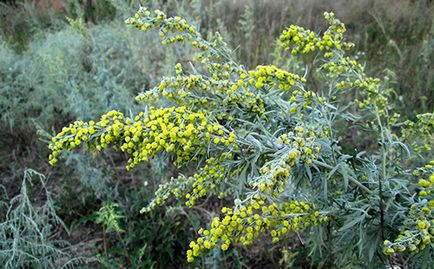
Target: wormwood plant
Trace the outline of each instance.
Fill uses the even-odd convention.
[[[49,146],[52,152],[49,158],[52,165],[56,164],[63,150],[71,151],[83,145],[92,152],[111,147],[129,155],[127,170],[156,158],[164,159],[177,168],[177,176],[162,181],[151,203],[141,210],[147,212],[173,198],[185,201],[185,206],[194,207],[206,198],[219,199],[224,205],[198,233],[198,239],[190,243],[186,255],[189,262],[217,247],[224,251],[233,246],[249,246],[266,237],[274,243],[287,243],[309,255],[309,261],[317,266],[345,267],[402,264],[428,268],[433,257],[434,162],[418,168],[414,165],[426,161],[432,148],[434,117],[432,113],[419,116],[419,121],[402,123],[399,115],[392,113],[386,83],[365,74],[363,65],[348,53],[354,44],[344,41],[345,26],[331,13],[324,13],[330,27],[321,35],[293,24],[280,35],[281,50],[306,64],[305,72],[284,70],[274,65],[261,65],[250,71],[239,63],[218,32],[208,39],[203,38],[196,28],[180,17],[169,17],[162,11],[150,11],[142,7],[127,23],[143,31],[158,30],[163,45],[186,43],[197,49],[195,57],[184,64],[178,63],[173,73],[162,78],[159,84],[136,98],[144,102],[143,111],[130,118],[118,111],[109,111],[98,121],[77,121],[64,128],[52,140]]]
[[[12,198],[8,201],[0,200],[0,262],[3,268],[70,268],[79,263],[84,262],[79,258],[73,258],[65,249],[68,245],[67,241],[55,240],[51,238],[57,226],[65,227],[62,220],[58,217],[54,208],[50,193],[46,188],[45,183],[45,177],[41,174],[28,168],[25,173],[21,186],[20,193]],[[41,184],[45,202],[41,205],[36,204],[30,197],[29,190],[35,184]]]

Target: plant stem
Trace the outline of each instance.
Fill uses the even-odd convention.
[[[381,231],[382,239],[385,240],[384,229],[384,204],[383,197],[382,184],[382,180],[386,180],[386,156],[387,152],[385,148],[385,142],[384,131],[377,106],[375,104],[375,112],[378,125],[379,129],[380,129],[381,149],[381,176],[378,177],[379,191],[379,199],[380,217]]]
[[[362,189],[366,192],[371,195],[372,193],[372,191],[368,188],[359,182],[359,181],[352,177],[348,177],[349,180],[357,186]],[[333,169],[334,167],[322,162],[314,160],[314,164],[322,166],[329,169]]]
[[[108,252],[107,248],[108,248],[107,244],[106,231],[104,223],[103,226],[103,243],[104,253],[106,260],[108,257]]]

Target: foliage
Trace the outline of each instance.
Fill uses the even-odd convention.
[[[107,226],[106,230],[107,232],[111,232],[113,231],[119,233],[123,231],[120,227],[119,225],[119,221],[122,217],[122,215],[118,214],[117,209],[120,205],[113,203],[107,203],[97,212],[97,216],[96,223],[103,224],[106,228]]]
[[[64,224],[55,211],[51,195],[46,186],[46,180],[43,175],[33,170],[29,169],[25,171],[21,186],[20,193],[8,200],[1,200],[0,209],[2,213],[0,220],[0,261],[4,268],[71,268],[75,265],[82,263],[81,258],[75,258],[71,259],[71,255],[67,250],[68,244],[66,241],[53,239],[53,235],[58,228],[65,228]],[[41,186],[41,195],[45,196],[45,201],[40,205],[34,202],[30,196],[32,190],[29,190],[37,184]]]
[[[235,52],[245,65],[251,68],[264,63],[275,63],[271,53],[275,48],[275,38],[286,25],[288,21],[312,29],[324,29],[328,27],[321,18],[323,10],[331,10],[346,22],[348,30],[347,35],[356,45],[357,50],[364,52],[358,55],[359,59],[372,63],[367,68],[368,73],[380,76],[388,76],[394,93],[390,98],[401,113],[414,118],[416,114],[432,110],[434,73],[429,63],[433,61],[433,16],[434,8],[431,1],[424,1],[400,0],[391,5],[389,1],[373,0],[348,2],[344,0],[322,1],[253,0],[243,1],[221,0],[206,0],[202,1],[184,1],[191,5],[173,5],[170,11],[179,14],[180,10],[194,15],[195,19],[199,18],[201,32],[220,31],[232,48],[236,48]],[[254,28],[252,33],[249,26]],[[411,109],[407,109],[410,104]]]
[[[51,135],[52,130],[76,117],[85,120],[100,116],[107,108],[120,110],[128,114],[135,113],[137,106],[132,97],[139,92],[149,83],[166,71],[166,67],[174,64],[179,57],[183,57],[183,52],[166,53],[160,47],[154,35],[145,36],[125,28],[124,24],[116,20],[93,26],[89,26],[80,19],[71,18],[68,24],[57,20],[55,25],[61,25],[61,29],[54,28],[46,31],[42,28],[34,28],[33,37],[26,50],[19,52],[14,51],[6,40],[7,35],[0,41],[0,92],[3,97],[0,102],[1,120],[0,142],[2,149],[0,162],[5,188],[13,194],[16,190],[16,180],[22,168],[31,165],[45,171],[58,180],[52,186],[56,191],[55,200],[59,214],[73,233],[74,237],[66,237],[73,243],[80,238],[85,246],[82,250],[77,250],[74,244],[74,255],[86,255],[86,261],[93,261],[87,257],[100,252],[100,245],[98,240],[101,234],[96,232],[102,227],[95,223],[94,212],[110,198],[115,202],[122,205],[122,210],[140,206],[143,200],[133,200],[133,195],[143,190],[145,181],[152,181],[153,173],[158,175],[157,162],[152,169],[140,169],[135,177],[127,176],[118,167],[117,157],[113,154],[109,160],[83,155],[79,152],[67,156],[67,166],[61,169],[49,169],[46,164],[47,151],[44,142],[38,139],[37,130],[43,141]],[[108,258],[121,264],[131,264],[142,254],[143,264],[176,264],[179,253],[170,249],[155,250],[151,242],[176,243],[178,239],[168,231],[174,226],[161,220],[149,225],[147,232],[143,232],[143,225],[130,225],[120,241],[116,234],[109,233],[105,236],[108,243]],[[118,251],[119,247],[124,248],[124,241],[129,242],[128,251],[137,258],[126,259],[130,256]],[[176,225],[181,241],[184,228],[188,229],[182,218]],[[131,223],[137,221],[138,213],[122,216]],[[169,232],[156,234],[154,229],[162,229]],[[84,239],[88,229],[94,230]],[[149,244],[146,250],[140,250],[145,244]],[[148,44],[152,49],[145,48],[141,44]]]
[[[430,0],[415,1],[411,0],[400,0],[391,6],[388,0],[373,0],[350,2],[343,0],[308,1],[266,0],[248,0],[244,1],[222,0],[190,0],[170,1],[146,1],[147,5],[166,8],[171,12],[192,18],[198,23],[202,35],[218,30],[248,67],[252,68],[259,64],[273,61],[271,52],[275,49],[274,39],[289,20],[309,28],[320,29],[327,27],[321,19],[321,13],[325,10],[332,10],[346,22],[349,30],[347,34],[355,43],[359,51],[367,52],[358,56],[371,62],[367,72],[390,77],[394,93],[391,97],[401,112],[413,117],[417,114],[432,109],[434,75],[433,70],[430,66],[434,56],[433,25],[433,16],[434,8]],[[0,22],[0,33],[9,44],[21,51],[26,48],[28,44],[40,29],[49,30],[59,30],[62,26],[61,19],[63,14],[56,13],[49,9],[38,7],[34,1],[22,0],[13,5],[3,4],[0,13],[5,19]],[[113,0],[95,1],[65,1],[63,11],[69,17],[75,19],[81,18],[86,22],[100,24],[123,17],[145,2],[136,0],[126,1]],[[407,109],[410,103],[413,109]]]
[[[201,254],[218,247],[225,252],[231,245],[250,246],[265,233],[275,243],[288,240],[296,234],[302,234],[305,239],[302,244],[308,249],[310,262],[316,266],[339,267],[376,267],[389,263],[403,263],[398,255],[391,259],[386,255],[405,250],[399,240],[393,249],[386,240],[383,253],[383,240],[395,235],[407,218],[415,215],[409,208],[417,201],[411,193],[415,188],[405,160],[405,153],[413,156],[416,149],[402,143],[399,127],[399,115],[391,113],[391,106],[388,100],[387,84],[366,75],[364,67],[346,52],[355,45],[344,40],[345,26],[331,13],[324,13],[330,27],[321,35],[292,24],[280,37],[281,47],[308,64],[305,74],[298,74],[270,65],[260,65],[249,71],[240,63],[218,33],[205,40],[195,27],[180,17],[170,17],[157,9],[154,13],[142,7],[135,16],[125,21],[143,31],[157,29],[163,45],[186,43],[196,48],[198,52],[188,65],[177,63],[173,75],[164,77],[158,85],[136,98],[145,102],[143,111],[129,118],[119,111],[111,111],[102,116],[100,121],[77,121],[65,128],[52,139],[50,163],[55,164],[63,150],[72,150],[84,144],[90,151],[101,151],[109,146],[128,155],[127,170],[155,158],[167,160],[177,168],[178,175],[161,184],[156,191],[156,198],[141,212],[146,212],[166,202],[171,196],[186,200],[185,205],[192,208],[205,197],[219,198],[224,205],[217,216],[210,218],[207,227],[199,230],[199,238],[191,242],[186,258],[191,263]],[[413,251],[421,251],[420,258],[409,260],[415,266],[428,267],[432,258],[431,240],[421,241]],[[351,131],[357,137],[367,134],[378,141],[378,146],[354,144],[350,153],[341,136]],[[423,143],[429,143],[432,136],[432,123],[429,116],[427,128]],[[420,227],[419,233],[431,238],[430,230]],[[431,207],[424,211],[428,217],[425,225],[430,225]],[[422,187],[429,187],[431,183],[420,180]]]
[[[238,197],[243,198],[253,187],[244,182],[258,176],[254,171],[259,169],[251,151],[258,151],[264,163],[272,161],[269,144],[275,137],[263,138],[263,129],[274,130],[283,120],[269,122],[252,118],[253,112],[219,114],[228,107],[239,107],[233,103],[215,111],[222,102],[212,94],[197,96],[209,100],[202,111],[208,124],[222,126],[225,136],[233,132],[236,140],[231,147],[238,147],[250,160],[237,161],[239,166],[248,161],[251,165],[230,180],[225,179],[231,171],[228,160],[215,164],[207,163],[199,153],[197,160],[184,162],[192,147],[203,147],[204,138],[199,136],[186,152],[179,152],[184,161],[177,162],[177,149],[169,153],[152,149],[146,165],[137,165],[125,173],[123,159],[130,154],[106,148],[102,154],[84,154],[82,150],[58,155],[66,160],[66,166],[51,168],[46,165],[46,139],[74,119],[85,121],[98,118],[107,110],[116,110],[132,120],[145,108],[131,98],[141,91],[161,84],[162,77],[173,85],[164,87],[168,98],[186,94],[175,85],[188,85],[187,74],[203,75],[202,80],[192,83],[195,92],[198,84],[210,81],[209,72],[197,61],[191,65],[190,61],[198,51],[188,42],[177,42],[172,50],[163,49],[154,30],[144,34],[130,29],[122,23],[143,1],[62,1],[64,5],[60,12],[44,7],[44,1],[19,0],[0,3],[0,118],[0,169],[5,191],[10,194],[19,193],[21,176],[25,167],[34,167],[50,176],[50,189],[59,215],[71,231],[70,237],[63,233],[59,236],[72,242],[70,257],[96,255],[101,267],[156,268],[183,268],[189,242],[199,229],[199,224],[226,215],[220,212],[221,207],[231,208]],[[353,180],[339,189],[338,181],[348,165],[362,175],[357,180],[375,193],[379,193],[379,184],[374,179],[378,174],[361,172],[381,170],[379,139],[377,120],[363,85],[348,90],[356,80],[347,81],[335,72],[342,64],[336,53],[326,59],[316,50],[307,54],[290,56],[291,50],[283,50],[281,45],[289,40],[274,40],[289,21],[310,29],[328,29],[321,15],[324,10],[332,10],[346,23],[348,39],[354,41],[356,49],[367,53],[349,54],[362,65],[350,66],[359,72],[381,77],[380,94],[387,96],[386,111],[380,118],[384,125],[387,181],[381,186],[386,213],[384,220],[386,245],[383,250],[391,254],[392,263],[410,267],[420,267],[430,254],[428,246],[418,254],[407,255],[407,251],[421,248],[430,226],[418,227],[419,218],[428,224],[431,219],[426,208],[431,198],[430,188],[415,184],[422,179],[429,180],[428,160],[432,159],[432,113],[415,114],[432,110],[433,69],[429,67],[433,56],[433,7],[430,1],[401,0],[392,5],[387,1],[315,1],[259,0],[237,1],[230,0],[146,1],[146,5],[163,8],[169,14],[178,14],[188,20],[206,40],[217,40],[211,33],[217,30],[233,50],[225,49],[237,66],[242,62],[246,71],[267,72],[285,71],[306,79],[301,85],[329,103],[307,102],[311,112],[299,105],[304,96],[293,102],[289,109],[299,108],[282,128],[290,131],[294,126],[293,120],[304,122],[306,117],[297,119],[299,112],[322,121],[324,117],[311,114],[325,105],[330,134],[333,152],[342,157],[332,165],[343,163],[336,169],[326,170],[331,179],[322,187],[319,203],[330,222],[289,234],[277,243],[264,232],[248,247],[232,243],[227,251],[215,247],[195,263],[207,268],[247,268],[305,267],[309,264],[330,266],[352,259],[351,267],[377,249],[375,260],[380,257],[383,237],[376,229],[380,210],[379,197],[366,195],[367,202],[351,203],[358,199],[357,187],[350,195],[344,187],[355,188]],[[98,210],[112,203],[118,205],[115,211],[121,215],[116,221],[123,232],[105,232],[105,226],[97,223]],[[252,100],[242,84],[231,95],[243,100],[241,107],[269,111],[277,110],[272,90],[262,108],[260,102],[249,104]],[[299,192],[290,197],[305,203],[317,198],[303,179],[308,174],[295,179]],[[262,126],[242,128],[253,132],[247,143],[239,146],[239,139],[248,135],[237,133],[239,118]],[[177,104],[162,97],[152,104],[154,112]],[[227,137],[216,146],[211,144],[208,158],[225,150]],[[291,175],[302,173],[301,164],[308,160],[297,160]],[[355,225],[350,228],[358,233],[339,231],[347,222]],[[315,229],[325,229],[328,241],[310,235],[322,235]],[[229,71],[229,83],[238,83],[237,74]],[[330,214],[325,212],[339,203],[340,211]],[[148,142],[162,141],[153,131]],[[174,143],[183,150],[183,139],[176,137]],[[189,211],[178,205],[183,201],[193,208]],[[153,210],[142,215],[137,212],[150,201],[144,211]],[[293,88],[278,98],[290,98]],[[216,118],[233,116],[232,123]],[[261,91],[271,87],[267,77]],[[400,118],[392,114],[395,110],[407,115]],[[324,170],[311,173],[321,179]],[[237,186],[220,186],[221,180]],[[149,201],[155,189],[159,198]],[[323,201],[337,201],[324,208]],[[307,122],[313,128],[324,123]],[[191,124],[201,127],[199,117]],[[323,158],[325,148],[321,146],[319,158]],[[362,203],[367,215],[359,214]],[[181,128],[179,133],[188,134],[190,130]],[[275,66],[255,66],[271,62]],[[225,98],[226,93],[218,92],[219,98]],[[419,175],[412,175],[413,171],[425,171]],[[298,33],[305,33],[305,29],[297,28]],[[144,93],[139,99],[150,99]],[[231,152],[233,159],[241,155]],[[397,254],[406,247],[406,254]],[[155,208],[165,204],[170,208]],[[174,112],[169,120],[177,119]],[[410,149],[408,153],[401,141]],[[391,194],[387,188],[395,188]]]

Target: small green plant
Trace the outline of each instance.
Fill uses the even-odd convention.
[[[120,206],[118,204],[109,202],[104,205],[100,209],[97,213],[96,223],[101,224],[103,225],[104,229],[104,231],[108,233],[111,232],[115,232],[120,233],[124,231],[120,228],[119,219],[123,218],[122,217],[122,216],[116,209]]]
[[[107,257],[108,245],[107,241],[106,234],[111,232],[115,232],[119,234],[124,231],[120,228],[119,220],[122,218],[122,215],[118,213],[117,209],[119,205],[109,202],[105,204],[99,209],[99,210],[96,215],[96,222],[97,224],[101,224],[103,228],[103,233],[104,249],[105,257]]]
[[[180,63],[153,88],[138,96],[136,100],[144,102],[142,111],[131,117],[114,110],[103,115],[99,121],[77,121],[62,129],[50,142],[50,164],[55,165],[64,150],[70,151],[83,146],[93,152],[111,148],[124,152],[128,157],[127,171],[153,159],[164,159],[176,168],[176,174],[170,180],[161,182],[155,193],[156,198],[140,211],[150,212],[173,197],[185,201],[186,206],[196,208],[210,200],[218,200],[219,210],[209,217],[207,226],[198,231],[198,238],[190,243],[186,254],[188,262],[198,262],[198,257],[217,248],[226,251],[232,246],[249,247],[265,237],[275,244],[287,243],[305,249],[303,259],[319,267],[375,267],[407,263],[413,267],[430,268],[433,255],[433,208],[430,203],[432,188],[432,163],[416,170],[414,163],[428,162],[431,153],[421,156],[418,145],[406,144],[418,130],[424,133],[416,142],[431,152],[433,118],[431,113],[419,117],[424,128],[410,132],[400,124],[400,116],[393,112],[386,83],[367,75],[364,66],[349,52],[354,45],[344,40],[345,25],[331,13],[325,13],[328,28],[321,34],[293,25],[282,32],[279,43],[283,54],[306,64],[305,72],[286,70],[273,65],[260,65],[250,71],[240,63],[218,33],[205,40],[194,25],[179,17],[169,17],[160,10],[150,11],[142,7],[127,23],[143,31],[157,30],[163,45],[184,43],[195,48],[198,53],[186,64]],[[414,177],[427,176],[418,185]],[[289,264],[289,253],[282,254]]]

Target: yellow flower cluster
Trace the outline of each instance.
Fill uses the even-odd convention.
[[[239,90],[241,91],[231,93],[230,95],[225,97],[223,101],[223,104],[229,107],[235,107],[239,108],[243,111],[252,112],[261,116],[265,113],[265,107],[264,102],[260,94],[256,94],[247,90]],[[233,90],[233,86],[232,88],[231,90]]]
[[[306,99],[310,99],[316,95],[312,92],[300,91],[307,80],[300,76],[278,68],[272,65],[266,66],[259,66],[255,69],[247,72],[240,66],[235,64],[230,58],[220,57],[220,54],[231,55],[220,35],[216,35],[212,42],[205,41],[198,32],[191,44],[204,51],[196,57],[195,61],[200,61],[209,74],[186,74],[179,63],[176,67],[176,76],[164,78],[158,86],[138,96],[136,100],[141,100],[151,102],[158,99],[162,96],[182,106],[192,106],[203,109],[215,109],[223,104],[227,111],[238,111],[253,112],[261,116],[265,114],[265,96],[274,87],[284,91],[293,90],[293,96],[290,100],[297,100],[297,97],[304,94]],[[175,32],[188,32],[187,25],[184,25],[183,20],[174,20],[178,17],[170,18],[160,11],[154,12],[157,16],[143,8],[134,18],[130,19],[129,23],[141,24],[146,21],[151,25],[146,25],[145,30],[149,28],[164,29],[175,22],[182,22],[183,26],[177,27],[171,26]],[[338,42],[338,38],[332,32],[344,29],[332,15],[326,15],[330,23],[330,29],[325,35],[326,40],[332,37]],[[300,112],[293,101],[294,106],[290,108],[290,112]],[[302,103],[303,107],[309,106],[309,100]]]
[[[169,182],[160,185],[155,193],[155,197],[146,207],[141,210],[141,213],[152,211],[155,207],[163,205],[168,199],[172,195],[179,199],[187,198],[185,205],[191,208],[196,202],[200,198],[210,194],[210,192],[216,189],[219,184],[220,186],[226,176],[227,168],[223,163],[226,160],[232,159],[232,154],[228,153],[224,153],[218,158],[212,157],[206,160],[206,165],[198,170],[199,171],[191,176],[187,176],[181,175],[175,178],[171,178]]]
[[[234,72],[241,69],[241,67],[235,63],[232,52],[229,48],[226,42],[224,41],[222,36],[218,32],[213,35],[209,41],[206,40],[201,37],[192,42],[192,46],[197,48],[202,51],[202,52],[192,59],[196,62],[200,61],[203,66],[207,69],[214,79],[223,78],[229,78],[230,72]],[[226,55],[223,58],[222,55]]]
[[[231,71],[238,70],[239,66],[235,65],[233,61],[226,61],[222,59],[217,51],[230,56],[231,52],[219,33],[215,34],[212,40],[208,41],[204,39],[194,26],[188,24],[185,19],[183,19],[177,16],[173,17],[169,17],[163,12],[159,10],[152,12],[143,7],[132,17],[124,21],[143,31],[147,31],[149,29],[155,29],[159,30],[159,35],[162,40],[162,44],[165,45],[172,43],[189,41],[193,47],[198,48],[201,52],[194,59],[194,61],[200,61],[206,67],[216,80],[220,78],[228,78]],[[223,62],[222,65],[219,61]]]
[[[192,95],[194,90],[202,92],[206,92],[211,91],[211,82],[206,80],[200,75],[195,75],[183,76],[179,75],[175,77],[167,77],[162,80],[158,86],[146,92],[139,95],[136,99],[139,101],[146,101],[150,102],[158,99],[160,95],[163,96],[169,100],[181,105],[188,105],[194,102],[198,104],[202,103],[207,104],[209,99],[205,97],[192,99]]]
[[[342,90],[347,90],[356,88],[360,90],[360,96],[363,97],[359,100],[355,99],[355,103],[361,109],[368,107],[372,104],[374,104],[381,110],[382,110],[380,114],[384,114],[387,107],[388,103],[385,93],[381,91],[379,79],[366,76],[364,68],[360,63],[355,60],[339,54],[335,58],[328,60],[321,68],[325,71],[327,76],[331,78],[334,83],[336,83],[335,88]]]
[[[305,155],[304,160],[308,161],[307,160],[318,157],[313,152],[319,152],[320,146],[315,144],[318,139],[322,138],[326,138],[330,136],[330,132],[328,127],[324,126],[319,129],[314,129],[315,127],[304,128],[300,126],[296,126],[291,132],[281,135],[278,140],[279,144],[287,145],[291,145],[295,149],[301,151]]]
[[[131,169],[140,162],[145,162],[161,151],[172,152],[176,155],[175,164],[181,166],[192,160],[196,160],[198,156],[191,158],[192,154],[206,154],[206,144],[213,143],[217,145],[222,144],[227,147],[235,142],[235,133],[224,130],[222,126],[216,123],[208,122],[205,111],[191,112],[185,107],[170,107],[166,108],[151,108],[148,114],[142,112],[132,120],[124,117],[122,113],[113,110],[102,116],[101,121],[85,123],[78,121],[65,128],[54,137],[49,147],[52,151],[49,162],[54,165],[61,150],[71,150],[77,147],[83,142],[92,149],[101,150],[113,143],[115,149],[118,147],[131,156],[128,161],[127,169]]]
[[[178,104],[178,105],[199,107],[205,109],[213,109],[224,104],[229,111],[236,109],[240,109],[244,111],[253,112],[262,115],[264,112],[264,101],[260,94],[250,87],[246,75],[242,73],[239,79],[234,82],[230,80],[207,78],[201,75],[194,75],[192,74],[183,76],[179,75],[175,77],[167,77],[156,87],[138,96],[136,100],[151,102],[158,99],[162,96]],[[243,81],[242,77],[246,78]]]
[[[267,163],[267,165],[260,170],[261,175],[253,180],[250,184],[251,186],[260,190],[263,195],[272,194],[277,195],[283,192],[285,186],[288,182],[288,179],[291,173],[291,169],[295,164],[301,153],[296,149],[292,149],[284,154],[281,158],[277,159],[274,161]]]
[[[428,113],[417,115],[417,121],[414,122],[410,121],[406,121],[403,129],[402,130],[402,134],[400,139],[404,141],[406,144],[410,145],[415,152],[420,153],[427,153],[432,152],[432,148],[434,147],[434,112],[432,113]]]
[[[398,252],[410,251],[411,252],[417,252],[422,250],[429,246],[434,247],[434,160],[428,164],[414,172],[415,175],[427,175],[426,179],[421,179],[417,182],[420,189],[417,203],[413,203],[410,207],[402,228],[400,233],[394,242],[387,240],[384,241],[384,253],[388,255]]]
[[[349,73],[351,71],[355,70],[360,73],[360,72],[364,72],[364,68],[360,63],[355,60],[350,58],[351,57],[347,57],[343,58],[338,58],[337,61],[330,61],[326,63],[321,67],[329,73],[327,75],[332,78],[335,78],[340,76],[340,75]],[[349,79],[347,80],[343,80],[342,82],[351,84],[353,82]],[[356,86],[361,82],[359,81],[352,86],[352,87]],[[338,87],[342,88],[342,85]]]
[[[312,106],[311,108],[310,105],[315,104],[316,106],[327,105],[328,101],[320,96],[318,96],[315,92],[309,91],[294,90],[289,98],[289,114],[294,114],[295,112],[298,118],[303,119],[305,114],[309,114],[312,110]],[[325,133],[320,130],[321,132],[320,138],[329,136],[328,133],[329,132]],[[310,134],[313,134],[311,130]],[[310,137],[313,138],[313,136]]]
[[[138,96],[137,100],[142,101],[152,102],[163,97],[180,105],[211,110],[209,109],[221,108],[222,103],[228,111],[239,111],[252,112],[262,116],[265,112],[265,97],[275,86],[278,90],[287,91],[291,88],[289,101],[291,105],[289,112],[293,113],[298,112],[303,108],[307,107],[315,100],[320,104],[328,104],[325,100],[314,92],[310,91],[301,90],[306,79],[278,68],[272,65],[268,66],[259,66],[254,70],[247,72],[238,69],[234,74],[239,75],[235,78],[229,79],[217,79],[211,78],[201,75],[180,75],[183,71],[181,64],[177,64],[176,69],[177,76],[169,77],[164,78],[158,86]],[[300,112],[299,116],[304,117]],[[265,87],[268,91],[264,91]]]
[[[92,121],[85,123],[81,121],[76,121],[67,127],[63,127],[62,131],[57,134],[52,140],[49,146],[51,153],[49,156],[49,161],[51,165],[55,165],[62,150],[66,150],[70,151],[84,143],[85,143],[88,148],[90,145],[94,145],[93,148],[100,150],[106,147],[108,143],[115,142],[113,136],[102,136],[98,139],[101,130],[110,125],[117,126],[113,129],[116,130],[116,134],[120,134],[117,128],[124,125],[124,117],[122,113],[115,111],[110,111],[101,117],[100,121],[96,123]]]
[[[387,112],[388,102],[386,96],[386,92],[380,89],[379,79],[367,77],[364,71],[364,67],[356,60],[344,56],[346,50],[350,49],[354,44],[344,42],[343,34],[346,30],[344,24],[334,17],[334,13],[325,13],[324,15],[330,26],[321,37],[313,32],[298,26],[291,25],[288,29],[284,31],[280,37],[284,49],[290,50],[294,54],[302,53],[307,54],[318,50],[322,53],[324,62],[321,68],[330,79],[331,83],[334,83],[331,88],[344,89],[351,89],[356,88],[360,89],[359,100],[355,99],[355,103],[361,109],[375,105],[379,109],[379,114],[387,116]]]
[[[357,61],[346,56],[345,58],[342,51],[335,51],[335,55],[332,59],[329,53],[325,54],[326,61],[321,68],[335,85],[331,85],[336,89],[343,90],[357,89],[360,99],[355,99],[354,102],[360,109],[367,108],[372,109],[373,105],[377,107],[380,115],[385,115],[386,117],[388,107],[387,92],[381,89],[380,80],[377,78],[368,77],[365,73],[364,67]]]
[[[270,87],[277,85],[278,89],[287,91],[296,83],[305,83],[306,79],[299,76],[299,75],[291,73],[287,71],[280,69],[273,65],[266,65],[268,66],[258,65],[255,70],[249,71],[249,76],[252,78],[249,80],[250,84],[254,84],[257,89],[262,89],[266,84]],[[301,85],[298,85],[300,89]]]
[[[182,42],[186,40],[192,40],[192,39],[200,36],[196,29],[192,26],[187,23],[185,19],[181,19],[180,17],[169,17],[163,12],[159,10],[155,10],[154,14],[145,7],[141,7],[137,13],[133,17],[126,20],[125,23],[132,25],[138,29],[145,31],[149,29],[158,29],[163,44],[178,42]]]
[[[318,138],[324,137],[322,138],[328,137],[328,128],[324,128],[321,132],[312,130],[313,131],[307,131],[301,127],[295,127],[293,132],[281,135],[278,139],[276,143],[284,146],[278,153],[282,155],[275,155],[272,160],[268,162],[260,170],[260,176],[256,177],[250,181],[250,186],[260,190],[261,194],[266,195],[270,194],[276,196],[280,194],[284,191],[285,185],[291,182],[289,178],[291,174],[291,169],[296,165],[297,161],[302,162],[308,165],[312,164],[314,160],[318,158],[321,148],[320,146],[316,144]]]
[[[191,177],[191,181],[193,181],[192,187],[192,191],[184,196],[187,199],[186,206],[191,207],[195,204],[198,199],[207,195],[210,191],[214,190],[217,186],[217,184],[221,184],[225,178],[225,174],[227,170],[225,166],[219,165],[209,166],[211,165],[207,165],[202,169],[201,173],[197,173]],[[212,164],[214,162],[214,158],[211,158],[209,163]]]
[[[334,17],[334,14],[325,12],[324,15],[330,26],[325,32],[322,37],[319,36],[310,30],[307,30],[299,26],[292,25],[287,29],[283,31],[280,37],[282,47],[287,50],[291,50],[292,55],[293,54],[301,53],[306,54],[313,52],[317,49],[321,51],[327,51],[327,57],[331,57],[332,53],[331,50],[335,49],[339,50],[344,49],[350,49],[355,44],[343,42],[343,34],[346,30],[344,24]]]
[[[347,84],[349,88],[353,88],[358,87],[362,91],[360,91],[362,99],[356,99],[355,103],[360,109],[367,108],[372,108],[372,105],[375,105],[379,110],[379,115],[385,115],[388,105],[388,99],[385,92],[381,91],[380,84],[380,80],[376,78],[366,77],[364,73],[360,73],[362,74],[362,79],[356,79]],[[341,88],[346,87],[341,84]]]
[[[269,233],[273,243],[278,242],[291,231],[297,231],[305,229],[312,225],[315,226],[320,222],[328,221],[328,217],[323,215],[319,212],[314,210],[313,206],[299,201],[288,200],[284,202],[276,203],[268,203],[268,200],[256,194],[253,200],[252,198],[250,205],[246,206],[236,204],[233,209],[224,207],[221,211],[225,215],[222,218],[216,217],[212,221],[210,229],[199,229],[200,236],[197,240],[190,243],[190,248],[187,252],[187,258],[188,262],[193,262],[194,258],[206,251],[214,248],[221,242],[220,248],[225,252],[231,244],[241,244],[245,246],[251,245],[254,239],[258,237],[260,233]]]

